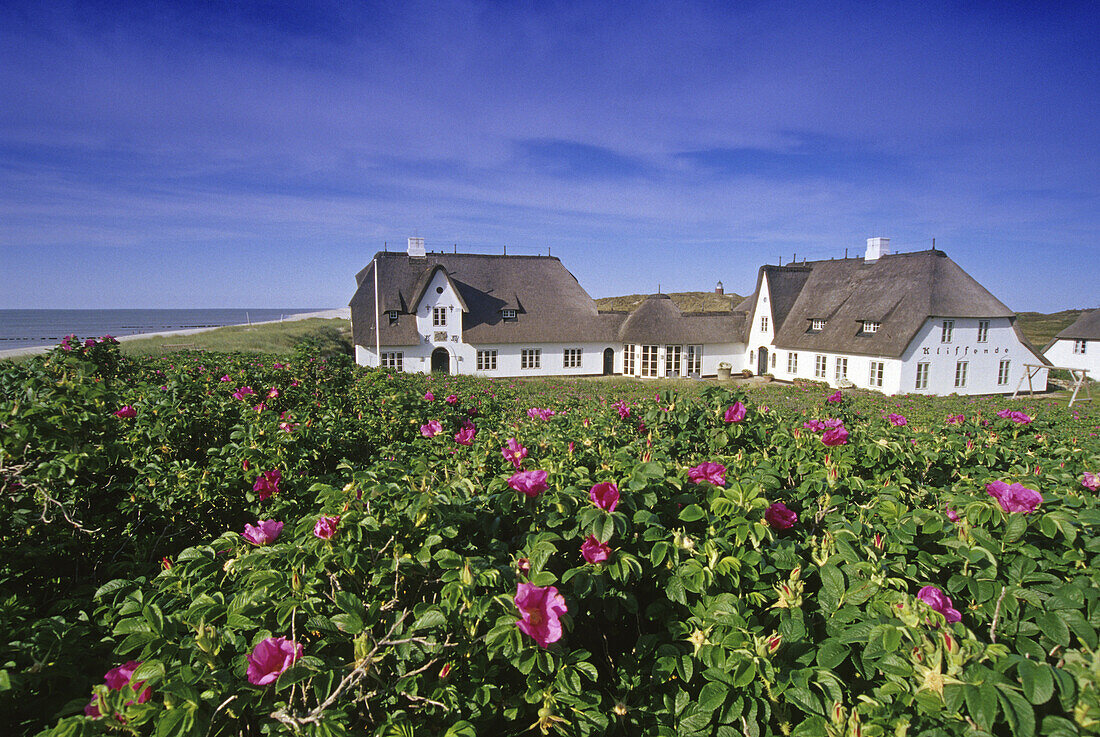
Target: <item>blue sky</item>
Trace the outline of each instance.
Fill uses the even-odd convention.
[[[1013,309],[1042,311],[1100,306],[1100,7],[1095,3],[815,3],[566,3],[548,2],[257,3],[253,2],[2,4],[0,23],[0,308],[340,306],[351,298],[356,273],[384,243],[401,250],[408,235],[423,236],[429,249],[557,255],[593,296],[656,291],[710,290],[720,278],[728,290],[747,293],[762,263],[861,254],[868,236],[888,236],[898,251],[939,247]]]

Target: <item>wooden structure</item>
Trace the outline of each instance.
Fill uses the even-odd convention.
[[[1059,370],[1068,372],[1073,380],[1072,393],[1068,406],[1072,406],[1077,399],[1079,391],[1084,388],[1086,396],[1080,401],[1092,401],[1087,369],[1052,366],[1041,364],[1024,364],[1025,373],[1021,378],[1013,395],[1013,399],[1018,395],[1024,382],[1027,381],[1029,393],[1033,395],[1032,378],[1044,370],[1048,371]]]

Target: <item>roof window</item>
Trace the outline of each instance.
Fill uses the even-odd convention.
[[[826,319],[812,319],[810,323],[810,332],[819,332],[823,330],[826,323]]]
[[[877,333],[880,327],[880,322],[876,321],[862,321],[862,327],[861,332],[864,334],[870,334]]]
[[[502,319],[508,321],[513,321],[517,319],[517,313],[515,309],[502,309]]]

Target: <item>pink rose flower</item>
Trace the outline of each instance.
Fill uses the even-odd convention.
[[[237,389],[232,395],[236,399],[240,400],[245,398],[247,396],[255,394],[252,388],[248,386],[244,386]]]
[[[725,482],[725,473],[726,469],[723,465],[713,462],[705,462],[689,469],[688,476],[691,481],[697,484],[708,482],[716,486],[724,486]]]
[[[328,540],[332,538],[335,534],[340,520],[340,515],[334,516],[323,516],[319,518],[314,527],[313,531],[315,536],[321,539]]]
[[[145,703],[151,698],[152,692],[151,686],[142,690],[144,681],[132,683],[132,675],[142,663],[142,661],[129,661],[110,670],[103,676],[109,690],[121,690],[129,686],[138,694],[136,703]],[[127,705],[134,703],[134,701],[128,701]]]
[[[841,425],[830,429],[823,433],[821,440],[827,446],[838,446],[848,443],[849,432]]]
[[[946,424],[960,424],[965,421],[965,416],[961,414],[954,415],[949,415],[946,420]]]
[[[528,454],[527,449],[514,437],[508,440],[506,444],[501,450],[502,456],[511,463],[517,470],[521,470],[521,462]]]
[[[548,488],[547,479],[547,472],[544,470],[532,470],[528,471],[521,471],[514,474],[508,479],[508,484],[511,488],[532,498],[537,496]]]
[[[840,403],[843,399],[842,391],[838,390],[836,392],[830,395],[826,398],[826,402],[835,403]]]
[[[257,477],[252,490],[256,492],[260,501],[264,501],[274,494],[279,492],[279,485],[282,479],[280,469],[274,469],[274,470],[263,472]]]
[[[788,508],[783,502],[775,502],[768,507],[765,513],[765,519],[772,528],[779,530],[783,530],[791,528],[797,521],[798,517],[796,513]]]
[[[223,375],[220,379],[221,382],[227,382],[231,381],[231,379],[229,375]]]
[[[953,608],[953,601],[941,590],[934,586],[924,586],[918,593],[918,598],[933,609],[943,615],[948,624],[952,624],[961,620],[961,615],[957,610]]]
[[[595,536],[589,535],[580,548],[582,556],[588,563],[593,564],[603,562],[609,559],[611,550],[606,544],[599,542]]]
[[[283,527],[283,523],[275,520],[259,520],[256,526],[246,524],[244,533],[242,533],[242,537],[252,544],[260,546],[268,544],[275,541],[280,534]]]
[[[562,637],[560,617],[568,611],[564,598],[554,586],[541,587],[528,583],[519,583],[514,600],[522,618],[515,623],[521,631],[530,636],[544,649]]]
[[[528,416],[534,419],[541,419],[546,421],[556,414],[556,411],[548,409],[536,408],[530,408],[527,412]]]
[[[267,398],[278,398],[280,395],[278,388],[273,388],[266,394]]]
[[[997,413],[998,417],[1011,420],[1019,424],[1027,424],[1032,422],[1033,418],[1023,412],[1004,409]]]
[[[458,400],[457,396],[454,394],[450,394],[445,398],[445,402],[449,405],[455,405]]]
[[[592,486],[590,490],[590,498],[596,506],[610,513],[614,511],[620,499],[620,494],[616,484],[609,482],[602,482]]]
[[[430,438],[442,432],[442,424],[437,420],[433,419],[427,423],[420,426],[420,432],[423,437]]]
[[[1100,491],[1100,475],[1086,471],[1083,475],[1081,481],[1082,486],[1092,491]]]
[[[253,650],[247,657],[248,668],[246,673],[248,681],[253,685],[262,686],[272,683],[295,662],[303,656],[303,649],[301,645],[284,637],[269,637],[257,644]]]
[[[1024,487],[1018,483],[1009,485],[1002,481],[997,480],[986,485],[987,493],[995,498],[1006,513],[1030,513],[1036,510],[1044,499],[1037,491]]]
[[[630,409],[622,399],[611,406],[616,409],[620,418],[624,419],[629,416],[631,412]]]
[[[136,417],[136,412],[135,408],[129,405],[125,405],[113,413],[116,417],[127,419]]]
[[[957,522],[960,518],[958,514],[948,506],[945,507],[946,516],[953,522]]]
[[[434,401],[434,395],[431,391],[427,391],[424,396],[424,400],[430,402]]]
[[[462,426],[458,432],[454,437],[455,442],[459,444],[468,446],[472,444],[473,439],[476,434],[476,426],[470,422],[464,422]]]
[[[85,707],[83,711],[84,715],[93,719],[99,719],[102,715],[98,707],[98,698],[93,698]]]
[[[892,413],[887,416],[888,421],[895,426],[903,426],[907,425],[907,420],[903,415]]]
[[[723,418],[726,423],[737,423],[742,421],[746,415],[746,407],[739,401],[726,409]]]
[[[803,424],[803,428],[815,432],[823,432],[827,427],[819,420],[813,419]]]

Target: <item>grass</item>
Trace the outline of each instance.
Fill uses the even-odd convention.
[[[1053,338],[1056,334],[1067,327],[1078,319],[1085,310],[1064,310],[1064,311],[1048,314],[1033,312],[1018,312],[1018,324],[1030,342],[1041,351]]]
[[[343,346],[343,352],[350,352],[351,342],[350,320],[311,318],[310,319],[244,326],[227,326],[189,335],[161,336],[122,341],[121,352],[126,355],[164,355],[174,350],[199,350],[224,353],[235,352],[266,354],[290,354],[298,344],[305,342],[316,345],[319,351]]]

